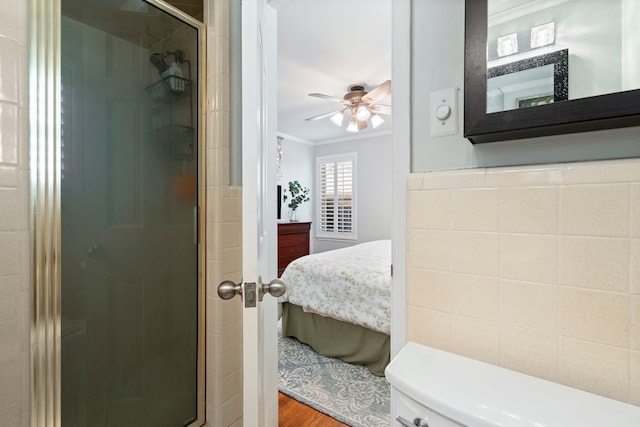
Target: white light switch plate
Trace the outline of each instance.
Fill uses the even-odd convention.
[[[458,88],[452,87],[433,92],[430,94],[430,106],[429,111],[431,126],[431,137],[437,137],[458,134]],[[438,119],[438,117],[446,117],[442,119]],[[450,114],[446,115],[448,111]]]

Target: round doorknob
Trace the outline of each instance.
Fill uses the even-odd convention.
[[[267,284],[262,284],[262,293],[263,295],[267,293],[274,297],[279,297],[283,295],[286,291],[286,287],[285,282],[280,279],[273,279]]]
[[[242,289],[241,284],[236,284],[232,281],[226,280],[219,284],[217,292],[220,298],[224,300],[228,300],[232,298],[236,295],[240,295],[242,293]]]

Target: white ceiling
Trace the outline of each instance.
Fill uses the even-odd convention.
[[[328,118],[312,121],[304,121],[309,117],[337,110],[341,104],[323,99],[308,97],[309,93],[321,93],[341,99],[353,84],[363,84],[368,91],[391,78],[391,0],[297,0],[287,2],[278,9],[278,133],[285,137],[290,136],[313,142],[324,142],[391,131],[391,116],[384,116],[385,122],[375,130],[370,127],[356,134],[346,132],[346,122],[341,129],[331,123]],[[377,102],[391,105],[391,96]]]

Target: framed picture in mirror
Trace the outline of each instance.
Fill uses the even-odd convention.
[[[616,33],[599,35],[600,25],[583,25],[579,31],[572,31],[572,18],[585,7],[582,3],[574,8],[570,0],[559,3],[530,0],[508,10],[488,13],[490,6],[494,9],[507,3],[493,0],[465,0],[465,66],[464,89],[464,135],[471,143],[481,143],[636,126],[640,126],[640,67],[633,66],[639,46],[633,47],[634,40],[620,41],[626,32],[618,29]],[[528,85],[521,82],[520,87],[508,87],[513,93],[506,104],[502,101],[493,103],[500,94],[492,84],[492,79],[509,68],[517,67],[519,61],[531,61],[533,57],[542,57],[566,50],[566,89],[567,97],[559,96],[557,84],[563,84],[554,68],[553,91],[548,86],[532,84],[529,92],[524,88]],[[539,23],[548,22],[555,18],[553,44],[540,50],[531,50],[488,61],[488,53],[491,42],[488,38],[490,22],[502,25],[520,38]],[[596,7],[602,7],[602,13],[618,13],[623,21],[628,21],[621,9],[602,2],[588,2]],[[601,86],[617,79],[621,84],[617,86],[609,86],[595,94],[583,93],[583,88]],[[578,48],[572,49],[572,38],[583,42]],[[608,48],[604,43],[612,40],[616,43],[617,48]],[[587,51],[588,45],[598,45],[598,50],[591,52]],[[585,75],[595,67],[599,70],[597,75]],[[602,14],[592,11],[588,16],[601,18]],[[491,37],[503,35],[492,28]],[[545,77],[528,79],[541,82]],[[619,73],[614,70],[622,70],[622,79]],[[545,9],[549,5],[557,9]],[[587,37],[585,28],[591,32]],[[637,12],[640,19],[640,7]]]
[[[494,67],[487,70],[487,113],[505,111],[520,108],[528,108],[568,100],[568,49],[563,50],[540,55]]]

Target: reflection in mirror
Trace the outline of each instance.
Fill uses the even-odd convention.
[[[488,69],[487,74],[487,113],[491,113],[521,108],[525,108],[568,100],[568,50],[560,51],[534,57]]]
[[[640,32],[635,28],[640,19],[640,0],[613,0],[605,2],[597,0],[465,0],[465,36],[464,135],[472,144],[634,126],[640,126],[640,63],[637,59],[637,53],[640,49]],[[489,70],[525,59],[568,49],[568,100],[529,108],[518,108],[487,113],[487,87]],[[507,55],[509,49],[504,49],[505,56],[489,61],[492,40],[516,32],[517,45],[512,39],[510,48],[513,53],[517,46],[518,52]],[[531,42],[531,29],[554,22],[554,37],[539,35]],[[539,46],[547,43],[551,44],[523,52],[522,47]]]
[[[636,58],[640,48],[640,34],[637,30],[640,19],[640,0],[488,0],[487,55],[487,68],[490,69],[554,51],[569,49],[569,65],[570,84],[568,100],[632,90],[640,88],[640,61]]]
[[[633,23],[640,22],[640,0],[612,0],[603,7],[598,0],[488,0],[465,0],[465,69],[464,92],[464,136],[473,143],[482,143],[625,127],[640,126],[640,63],[637,59],[637,53],[640,49],[640,32],[635,30]],[[494,77],[494,69],[532,57],[541,56],[568,49],[568,100],[556,103],[556,78],[554,74],[554,102],[532,108],[517,108],[487,113],[487,94],[488,78]],[[511,39],[509,49],[504,49],[505,56],[489,61],[490,40],[516,32],[517,44]],[[524,32],[530,35],[533,28],[543,26],[554,22],[554,36],[539,34],[532,41],[521,41],[520,32],[513,24],[527,28]],[[555,14],[559,6],[573,5],[571,13]],[[619,41],[608,47],[602,43],[613,38]],[[546,45],[534,50],[522,51],[528,45],[535,46]],[[586,23],[576,18],[587,14],[591,19]],[[497,25],[513,25],[496,32]],[[512,19],[516,16],[527,17],[525,21]],[[612,13],[618,17],[616,22],[611,20]],[[500,13],[496,11],[495,5],[501,6]],[[515,51],[516,46],[519,52],[508,54],[509,50]],[[489,33],[489,15],[492,29]],[[530,102],[524,98],[521,103]]]

